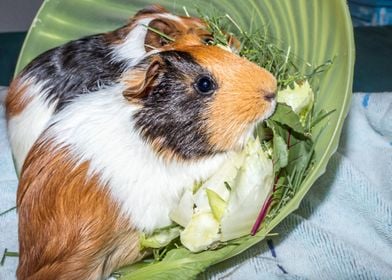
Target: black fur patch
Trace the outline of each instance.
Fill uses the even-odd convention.
[[[66,44],[47,51],[36,58],[23,70],[22,77],[34,77],[39,81],[44,82],[43,90],[47,90],[45,97],[50,103],[59,100],[55,110],[58,111],[65,107],[67,103],[79,95],[97,90],[101,87],[115,83],[121,75],[126,67],[126,61],[117,62],[113,59],[112,48],[109,43],[105,38],[105,34],[99,34],[88,36],[78,40],[72,41]]]
[[[167,51],[159,54],[163,60],[164,64],[156,80],[155,86],[149,94],[141,100],[142,104],[142,109],[134,115],[136,126],[147,141],[151,143],[155,140],[159,140],[158,153],[168,151],[174,152],[176,156],[184,160],[195,159],[211,155],[221,151],[216,150],[208,142],[208,133],[205,125],[205,121],[202,116],[209,102],[213,101],[214,95],[208,96],[203,96],[198,94],[193,86],[199,75],[207,75],[213,78],[212,74],[195,62],[195,61],[189,53],[176,51]]]

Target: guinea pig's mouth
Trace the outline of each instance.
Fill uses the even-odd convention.
[[[262,116],[261,117],[258,121],[258,123],[259,123],[267,119],[272,116],[275,111],[277,102],[276,103],[276,99],[272,99],[274,100],[271,100],[271,104],[269,110]]]
[[[241,149],[243,148],[253,134],[257,126],[267,119],[272,116],[275,111],[276,105],[276,100],[272,100],[271,103],[269,110],[262,115],[254,121],[249,124],[248,125],[244,132],[239,138],[238,143]]]

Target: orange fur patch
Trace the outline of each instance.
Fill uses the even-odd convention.
[[[30,102],[30,98],[26,97],[26,92],[29,85],[27,82],[23,82],[22,83],[21,78],[17,77],[12,82],[8,90],[8,91],[5,102],[6,110],[6,115],[7,119],[9,119],[21,113],[28,104]]]
[[[220,150],[228,150],[236,147],[241,136],[257,121],[265,115],[271,110],[271,104],[266,97],[276,92],[277,86],[276,80],[271,73],[253,63],[221,49],[218,47],[195,47],[189,48],[184,48],[184,50],[190,52],[199,64],[209,70],[214,76],[218,83],[218,88],[214,95],[214,99],[209,106],[205,116],[207,123],[207,130],[209,134],[210,143]]]
[[[31,150],[26,160],[22,172],[17,197],[17,203],[19,218],[20,261],[17,273],[18,279],[105,279],[115,269],[126,264],[139,260],[143,256],[139,251],[139,234],[132,226],[128,220],[121,216],[119,206],[111,198],[109,194],[100,183],[98,176],[88,177],[89,162],[75,163],[66,148],[55,149],[50,141],[38,141]]]

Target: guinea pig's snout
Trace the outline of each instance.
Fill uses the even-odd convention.
[[[277,87],[277,81],[276,79],[271,73],[264,69],[261,69],[260,76],[261,77],[263,77],[258,81],[261,82],[257,85],[259,97],[264,105],[259,108],[263,108],[261,112],[262,114],[262,119],[266,119],[270,117],[273,113],[274,112],[276,107]]]
[[[273,74],[266,70],[262,68],[261,71],[260,76],[263,77],[260,81],[261,81],[261,92],[263,99],[268,102],[272,102],[276,99],[277,89],[277,81]]]
[[[269,102],[271,102],[275,100],[276,98],[276,91],[271,92],[269,91],[262,90],[262,94],[264,99]]]

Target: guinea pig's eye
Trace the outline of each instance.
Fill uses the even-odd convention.
[[[211,77],[203,75],[197,79],[195,84],[194,86],[198,93],[202,95],[211,95],[216,89],[216,85],[214,81]]]

